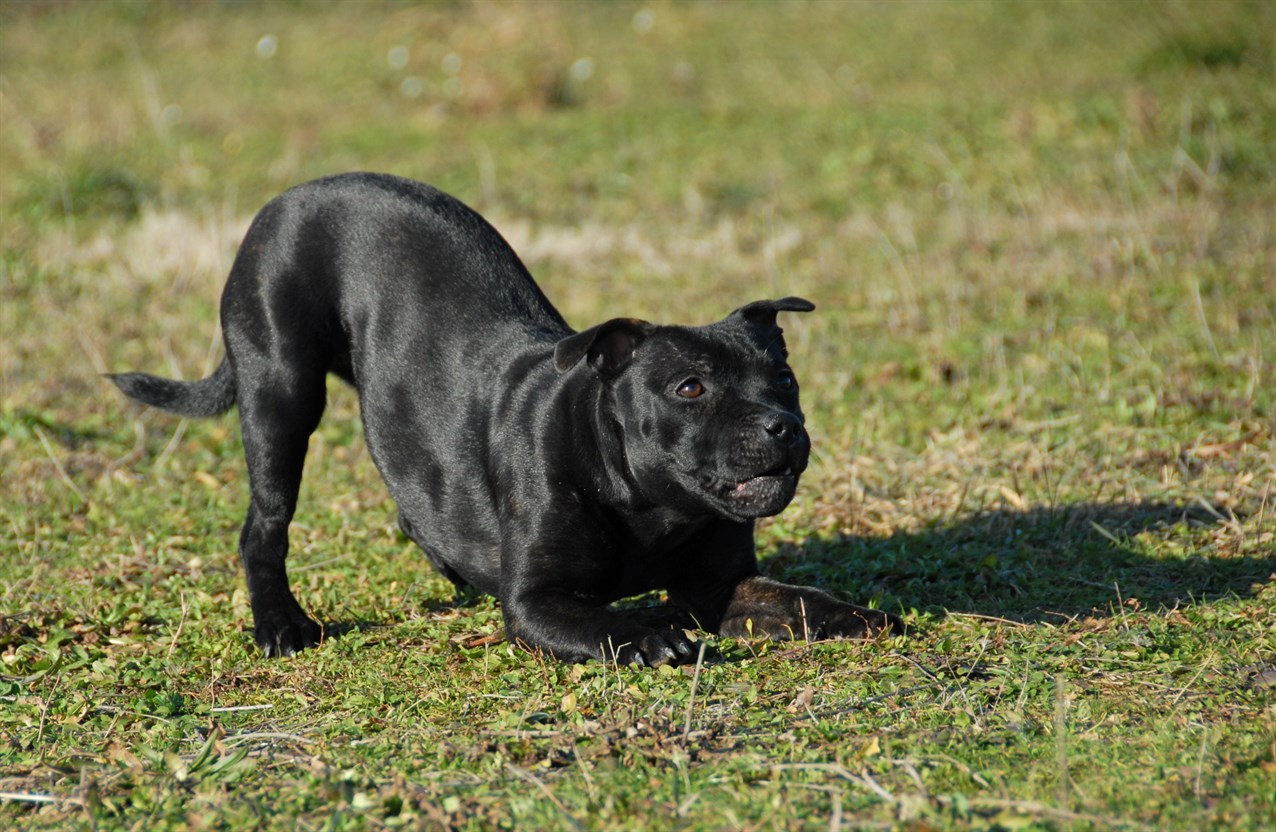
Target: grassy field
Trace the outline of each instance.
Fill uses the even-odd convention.
[[[1276,825],[1276,31],[1276,5],[1264,2],[506,4],[6,2],[0,11],[0,828],[1040,829],[1269,829]],[[290,556],[298,598],[339,636],[291,660],[263,661],[255,651],[235,545],[248,494],[235,419],[189,422],[129,406],[98,374],[128,368],[196,378],[221,357],[215,304],[245,224],[267,198],[309,177],[359,168],[428,179],[489,215],[577,328],[620,314],[699,324],[757,297],[808,296],[819,311],[786,321],[817,453],[793,507],[760,527],[761,554],[771,574],[902,612],[911,637],[873,643],[769,644],[709,638],[702,667],[654,670],[543,663],[503,641],[499,606],[484,598],[462,607],[395,526],[395,512],[362,444],[354,396],[333,383],[327,420],[313,440]]]

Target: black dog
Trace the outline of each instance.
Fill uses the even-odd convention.
[[[791,501],[810,448],[776,312],[813,310],[802,298],[749,303],[716,324],[690,329],[619,317],[576,334],[548,302],[514,252],[491,226],[459,201],[419,182],[361,172],[297,186],[269,203],[254,220],[235,259],[220,305],[227,356],[210,378],[184,383],[136,373],[111,376],[120,389],[137,401],[189,416],[212,416],[238,404],[252,500],[239,542],[255,621],[255,641],[267,655],[288,655],[319,642],[323,629],[304,612],[290,590],[285,561],[307,443],[325,408],[325,374],[334,373],[358,389],[367,445],[399,508],[399,525],[449,580],[499,597],[510,638],[566,661],[600,658],[649,665],[686,661],[693,645],[679,627],[650,627],[606,606],[617,599],[661,588],[704,629],[733,636],[862,637],[902,625],[888,613],[846,604],[817,589],[783,585],[758,576],[752,520],[778,513]]]

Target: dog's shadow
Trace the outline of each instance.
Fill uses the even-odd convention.
[[[915,532],[900,532],[887,537],[845,536],[808,539],[800,544],[784,544],[762,555],[762,572],[785,582],[821,587],[857,604],[867,602],[894,611],[916,610],[935,620],[961,612],[1022,623],[1057,622],[1075,617],[1116,615],[1136,609],[1160,610],[1233,596],[1246,597],[1276,573],[1276,554],[1258,557],[1229,554],[1225,545],[1201,544],[1199,531],[1224,532],[1229,519],[1207,507],[1156,502],[1104,504],[1084,503],[1056,508],[985,511]],[[652,626],[697,627],[687,614],[647,596],[615,604],[628,615]],[[338,638],[355,631],[379,630],[391,625],[366,619],[325,622],[325,638]],[[435,610],[473,607],[482,596],[464,592],[451,599],[431,599],[425,608]],[[1223,542],[1234,534],[1209,535]]]
[[[886,609],[916,610],[941,618],[957,611],[1025,623],[1117,614],[1119,609],[1159,609],[1231,596],[1249,596],[1276,571],[1276,556],[1232,556],[1214,542],[1236,537],[1225,526],[1231,521],[1209,507],[1156,502],[1106,504],[1086,503],[1022,511],[990,510],[916,532],[897,533],[889,537],[812,538],[800,545],[783,545],[764,559],[764,571],[786,582],[814,584],[857,602],[875,599]],[[1204,545],[1192,528],[1229,532]]]

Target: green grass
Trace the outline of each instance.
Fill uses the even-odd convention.
[[[1020,3],[442,4],[30,3],[0,5],[0,818],[4,828],[914,828],[1270,828],[1276,824],[1276,505],[1276,84],[1276,16],[1270,3]],[[394,510],[365,452],[352,393],[334,384],[327,419],[313,440],[290,556],[298,597],[340,636],[292,660],[265,662],[255,652],[235,545],[248,495],[235,420],[187,422],[131,408],[97,374],[121,368],[199,376],[217,359],[216,300],[247,219],[270,196],[313,175],[372,168],[430,180],[478,207],[506,234],[571,322],[582,327],[617,314],[702,323],[754,298],[805,295],[820,309],[786,322],[817,452],[794,506],[759,528],[762,557],[773,574],[904,612],[912,636],[878,643],[768,644],[708,638],[704,666],[657,671],[544,663],[502,641],[500,610],[489,598],[454,607],[447,586],[394,527]]]

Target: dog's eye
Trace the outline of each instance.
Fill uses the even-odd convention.
[[[690,378],[680,383],[676,390],[677,395],[684,398],[692,399],[697,398],[705,393],[705,389],[702,383],[698,379]]]
[[[797,385],[796,379],[793,373],[788,370],[784,370],[777,375],[775,384],[778,389],[783,392],[791,392],[796,389]]]

